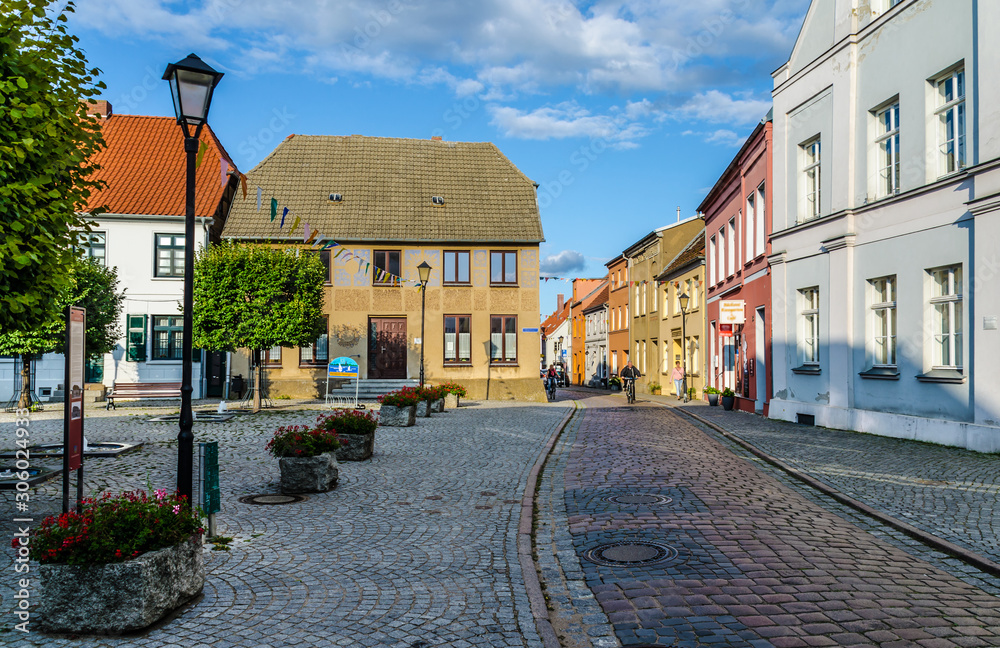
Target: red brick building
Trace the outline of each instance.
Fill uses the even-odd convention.
[[[772,122],[769,114],[755,129],[698,209],[704,214],[706,237],[707,305],[707,386],[733,389],[737,395],[737,407],[741,410],[766,414],[772,391],[771,332],[771,271],[769,266],[771,219]],[[741,313],[742,323],[726,324],[720,306],[724,303],[734,312]]]
[[[608,336],[609,340],[608,351],[609,375],[617,375],[625,365],[629,355],[630,342],[629,337],[629,300],[628,259],[623,255],[619,255],[605,264],[608,269],[607,279],[609,288],[608,305]]]

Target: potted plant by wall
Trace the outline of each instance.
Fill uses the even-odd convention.
[[[341,410],[331,414],[321,414],[317,419],[317,428],[330,431],[336,434],[340,444],[336,451],[336,457],[338,461],[363,461],[371,458],[374,448],[375,434],[378,424],[378,420],[373,412],[353,410]]]
[[[416,417],[429,417],[432,412],[443,410],[443,402],[444,396],[439,388],[425,385],[424,387],[416,389],[421,400],[417,403],[416,412]]]
[[[336,486],[339,472],[337,467],[336,452],[340,444],[337,434],[330,430],[319,428],[311,429],[307,426],[294,425],[280,427],[266,446],[267,451],[279,459],[281,479],[281,492],[288,493],[325,492]]]
[[[461,384],[451,382],[453,383],[445,383],[440,386],[445,392],[445,407],[457,409],[460,405],[460,399],[466,397],[467,391]]]
[[[719,390],[713,387],[706,387],[704,390],[704,394],[706,395],[708,402],[709,406],[717,406],[719,399]]]
[[[420,400],[416,387],[403,387],[402,389],[379,396],[378,401],[381,405],[378,411],[378,424],[384,427],[409,427],[416,422],[417,404]]]
[[[662,388],[660,384],[655,382],[652,382],[648,384],[649,393],[655,395],[660,395]]]
[[[13,544],[21,554],[38,562],[41,585],[39,592],[38,627],[49,632],[101,634],[118,634],[140,630],[153,624],[200,593],[205,581],[202,541],[203,528],[200,508],[189,507],[184,499],[161,488],[151,497],[140,491],[84,499],[79,511],[48,517],[27,537],[15,538]]]
[[[722,405],[726,411],[730,411],[733,409],[735,401],[735,394],[732,389],[726,388],[721,392],[722,398]]]
[[[609,387],[612,392],[616,392],[621,391],[622,385],[621,379],[616,375],[612,375],[608,380]]]

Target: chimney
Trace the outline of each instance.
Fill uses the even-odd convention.
[[[88,114],[97,116],[105,120],[111,117],[113,115],[111,102],[104,100],[87,100],[88,108],[87,107]]]
[[[557,299],[557,313],[562,311],[564,307],[564,295],[562,294],[558,294]]]
[[[680,222],[681,220],[681,208],[679,205],[677,208],[677,222]]]
[[[440,136],[432,136],[432,141],[442,141],[444,137]]]

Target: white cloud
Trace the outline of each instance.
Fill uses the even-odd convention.
[[[770,98],[758,99],[748,96],[734,97],[713,89],[696,95],[683,104],[675,113],[676,117],[693,120],[721,123],[745,125],[758,122],[766,115],[772,104]]]
[[[182,48],[197,47],[226,59],[235,67],[247,65],[251,74],[270,59],[259,52],[272,51],[273,70],[287,66],[294,53],[313,67],[324,67],[323,75],[355,73],[396,80],[446,83],[457,93],[481,92],[468,79],[477,79],[487,92],[532,92],[559,87],[590,93],[613,93],[697,91],[712,83],[712,74],[701,74],[701,66],[732,77],[733,60],[767,61],[789,53],[808,0],[657,0],[596,0],[583,8],[568,0],[439,0],[419,3],[406,0],[353,0],[347,3],[324,0],[205,0],[202,4],[163,0],[106,0],[79,3],[73,21],[116,37],[159,38]],[[456,82],[436,81],[426,70],[445,69]],[[252,59],[242,58],[255,48],[259,53]]]
[[[729,129],[721,129],[709,132],[703,132],[687,130],[682,133],[682,136],[694,136],[701,137],[706,143],[735,148],[741,146],[746,141],[748,134],[741,135]]]
[[[574,250],[565,250],[556,254],[547,256],[540,261],[540,272],[544,275],[559,275],[581,271],[585,269],[586,265],[586,257],[581,253]]]
[[[577,138],[605,139],[613,146],[620,148],[635,148],[635,140],[646,136],[649,131],[640,123],[630,121],[626,115],[594,115],[575,102],[566,102],[551,106],[546,106],[527,112],[511,107],[494,105],[489,107],[493,123],[508,137],[538,140]]]

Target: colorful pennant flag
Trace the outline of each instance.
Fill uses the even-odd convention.
[[[271,217],[270,219],[272,223],[276,219],[277,213],[277,201],[274,197],[271,200]]]
[[[257,212],[259,212],[261,208],[262,194],[262,188],[258,186],[257,189]]]
[[[202,163],[203,159],[205,153],[208,148],[208,144],[203,141],[200,144],[196,159],[196,169],[199,168]]]
[[[290,210],[286,207],[283,208],[283,209],[281,221],[280,222],[279,229],[282,229],[284,225],[286,217]]]
[[[292,233],[296,230],[301,220],[300,216],[299,218],[297,215],[291,227],[290,233]]]

